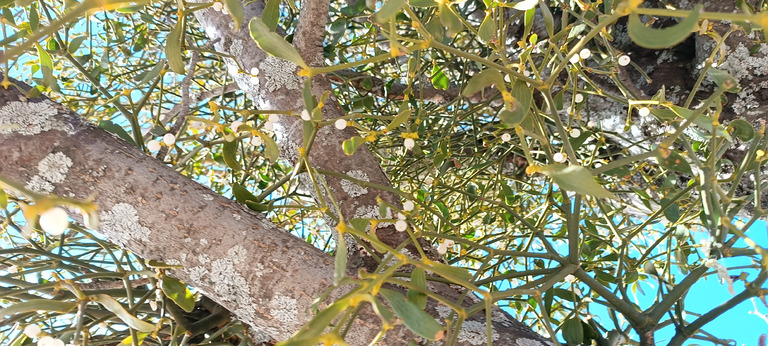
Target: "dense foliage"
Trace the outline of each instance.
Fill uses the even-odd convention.
[[[336,248],[328,205],[312,198],[318,182],[300,184],[295,169],[312,170],[282,159],[273,120],[279,116],[300,116],[318,126],[354,127],[360,133],[343,144],[349,154],[366,142],[393,183],[389,188],[405,201],[399,216],[407,221],[407,231],[432,243],[454,269],[435,262],[395,256],[382,259],[378,279],[410,289],[399,310],[395,292],[382,293],[408,327],[424,337],[434,337],[433,322],[407,309],[425,305],[427,280],[449,281],[486,301],[468,308],[450,305],[461,317],[448,317],[456,325],[493,302],[539,333],[570,344],[598,342],[653,342],[653,331],[668,327],[676,345],[693,336],[717,344],[729,344],[708,332],[705,324],[746,299],[763,296],[766,271],[764,246],[753,241],[748,230],[765,213],[760,201],[766,148],[765,126],[739,119],[723,124],[718,118],[746,81],[733,79],[722,46],[729,35],[750,33],[754,52],[762,46],[762,5],[740,3],[739,13],[717,13],[629,1],[461,1],[404,0],[332,2],[324,51],[327,67],[309,67],[289,48],[302,4],[267,0],[264,17],[251,22],[252,33],[267,52],[303,66],[306,77],[325,72],[334,83],[332,92],[348,115],[334,120],[287,110],[260,109],[234,84],[233,73],[259,75],[259,70],[233,71],[224,63],[230,56],[216,51],[191,13],[211,8],[242,17],[237,1],[198,3],[179,1],[132,3],[114,0],[73,2],[19,0],[2,2],[6,76],[17,78],[222,195],[237,199],[310,243],[332,253]],[[21,214],[35,218],[56,203],[80,207],[88,216],[90,204],[36,194],[32,189],[4,181],[3,186],[27,195],[0,193],[3,210],[0,289],[1,337],[8,344],[29,344],[24,327],[37,324],[44,334],[69,342],[169,344],[220,342],[249,343],[245,328],[235,320],[184,334],[217,308],[202,299],[190,314],[176,307],[193,293],[165,274],[163,264],[148,263],[105,241],[96,232],[73,222],[62,237],[38,231],[44,222],[28,222]],[[631,52],[673,47],[694,35],[713,38],[704,61],[692,62],[693,89],[685,90],[669,85],[645,96],[632,78],[644,76],[650,67],[637,65]],[[708,276],[715,276],[735,295],[717,309],[701,311],[686,293]],[[370,219],[355,219],[345,232],[365,238]],[[318,315],[326,325],[354,303],[347,301],[332,315]],[[727,268],[723,257],[742,257],[744,265]],[[725,33],[708,22],[730,20]],[[379,290],[361,284],[361,296]],[[319,100],[305,99],[310,113]],[[457,341],[459,332],[439,337]],[[363,178],[351,176],[348,181],[361,185]],[[368,239],[379,250],[388,248]],[[380,221],[405,224],[397,219]]]

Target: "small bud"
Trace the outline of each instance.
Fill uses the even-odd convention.
[[[342,130],[346,128],[347,126],[347,121],[344,119],[337,119],[334,124],[335,128],[339,129],[337,130]]]
[[[41,214],[39,219],[39,223],[43,231],[44,231],[52,236],[58,236],[64,233],[64,232],[69,226],[68,214],[63,208],[55,207],[48,210]]]
[[[155,140],[150,140],[147,144],[146,146],[149,151],[155,152],[159,150],[161,146],[159,141]]]

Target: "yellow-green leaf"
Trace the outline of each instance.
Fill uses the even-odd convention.
[[[235,31],[239,31],[244,19],[245,14],[244,13],[244,9],[241,0],[224,0],[224,6],[229,14],[233,19],[235,23]]]
[[[161,287],[164,294],[185,311],[190,312],[195,309],[195,297],[183,282],[175,278],[167,276],[163,276],[161,283]]]
[[[550,177],[561,189],[575,192],[581,194],[601,198],[606,198],[617,199],[614,195],[597,183],[589,171],[585,167],[573,165],[568,166],[561,164],[553,164],[541,167],[541,171]]]
[[[134,342],[132,334],[122,340],[118,345],[126,345],[126,346],[138,344],[139,345],[143,344],[144,339],[151,334],[148,332],[140,332],[135,334],[137,334],[137,340],[135,344]]]
[[[231,183],[232,193],[238,203],[246,203],[246,201],[250,201],[259,202],[258,197],[254,195],[243,186],[237,183]]]
[[[240,162],[238,162],[237,157],[237,153],[239,141],[232,141],[230,142],[224,142],[222,149],[222,156],[225,163],[231,168],[235,171],[241,170]]]
[[[356,136],[344,141],[342,145],[344,153],[348,155],[353,155],[359,146],[365,143],[365,139],[359,136]]]
[[[433,340],[438,338],[443,333],[443,328],[432,316],[428,314],[413,303],[405,299],[402,294],[396,291],[388,289],[381,289],[380,293],[387,301],[396,315],[402,319],[405,326],[418,335],[427,339]]]
[[[77,307],[78,302],[74,301],[63,301],[44,299],[33,299],[23,302],[15,303],[6,308],[0,310],[0,319],[1,321],[3,316],[12,316],[16,314],[21,313],[40,311],[50,311],[64,313],[70,312]]]
[[[264,145],[264,154],[271,163],[275,163],[279,157],[279,149],[276,143],[271,136],[264,134],[259,132],[258,134],[261,139]]]
[[[167,40],[165,50],[167,60],[172,71],[178,74],[185,74],[185,67],[182,55],[182,46],[181,41],[184,28],[184,19],[182,16],[177,22],[174,28],[167,36]]]
[[[661,29],[655,29],[647,27],[640,19],[638,14],[634,13],[629,15],[628,26],[628,33],[631,39],[639,46],[650,49],[661,49],[674,46],[681,42],[697,29],[698,19],[703,5],[697,5],[690,13],[689,17],[677,24],[673,26]]]
[[[503,75],[499,71],[492,69],[487,69],[478,73],[472,77],[470,79],[467,83],[462,92],[462,96],[470,96],[476,93],[481,91],[485,88],[491,85],[502,86],[504,83]]]
[[[137,318],[131,314],[118,302],[110,296],[103,294],[97,294],[90,297],[91,300],[100,304],[119,318],[131,328],[141,332],[150,332],[154,330],[154,325]]]
[[[279,20],[280,16],[279,7],[281,0],[267,0],[264,9],[262,13],[262,20],[267,27],[272,31],[276,30]]]
[[[43,73],[43,81],[44,85],[48,86],[52,83],[55,83],[55,79],[53,75],[53,66],[52,59],[49,53],[39,44],[35,43],[36,48],[38,53],[40,64],[41,69]]]
[[[6,209],[8,204],[7,195],[5,191],[1,188],[0,189],[0,208],[2,209]]]
[[[398,13],[405,3],[405,0],[386,0],[381,7],[373,17],[374,21],[381,23],[386,23]]]
[[[666,168],[672,170],[689,174],[693,175],[691,168],[689,164],[681,154],[674,150],[662,148],[658,148],[655,152],[656,158],[661,166]]]
[[[78,48],[79,49],[83,42],[87,37],[88,36],[77,36],[79,37],[72,38],[68,46],[68,52],[71,54],[75,54]]]
[[[496,37],[496,23],[493,17],[492,13],[487,13],[485,17],[478,30],[478,36],[482,41],[486,43],[490,41]]]
[[[451,38],[463,29],[463,25],[461,21],[457,15],[451,10],[450,6],[445,3],[441,2],[439,6],[439,12],[438,14],[440,23],[446,28],[446,35]]]
[[[438,3],[433,0],[409,0],[409,4],[414,7],[434,7],[438,5]]]
[[[427,301],[427,295],[419,291],[413,289],[409,289],[407,293],[407,299],[413,303],[422,310],[425,309]],[[412,272],[411,279],[411,283],[417,287],[426,290],[426,281],[425,270],[422,268],[415,268]]]
[[[406,109],[398,113],[398,114],[386,128],[386,131],[390,131],[398,127],[404,123],[409,117],[411,113],[411,109]]]
[[[254,17],[251,20],[249,25],[251,37],[256,41],[260,48],[269,54],[282,59],[290,61],[308,70],[308,66],[303,60],[296,49],[282,37],[276,33],[270,30],[268,26],[263,22],[261,18]]]

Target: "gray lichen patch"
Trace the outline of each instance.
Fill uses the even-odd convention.
[[[52,192],[55,188],[54,184],[62,183],[66,178],[67,173],[69,169],[73,164],[72,160],[63,153],[59,152],[49,154],[38,163],[38,173],[32,177],[25,187],[30,190],[39,193],[47,194]]]
[[[361,186],[355,183],[348,180],[342,180],[340,184],[343,190],[351,197],[357,197],[368,193],[367,188]],[[369,181],[368,175],[364,172],[360,170],[352,170],[345,173],[347,175],[352,178],[363,181]]]
[[[484,345],[488,343],[485,323],[481,322],[468,320],[463,323],[457,339],[460,342],[464,342],[473,345]],[[498,340],[500,336],[497,332],[493,331],[492,336],[493,341]]]
[[[726,71],[739,81],[744,82],[754,78],[768,75],[768,45],[762,45],[756,55],[751,53],[741,42],[737,47],[732,49],[723,63],[719,67]],[[738,114],[748,112],[749,110],[758,108],[759,103],[755,95],[758,95],[761,90],[768,87],[768,81],[763,81],[759,83],[742,83],[742,89],[737,95],[737,99],[731,106],[734,111]]]
[[[63,130],[71,133],[73,130],[71,125],[62,122],[57,118],[58,110],[53,102],[49,100],[45,100],[40,102],[25,102],[17,101],[9,102],[0,109],[0,134],[7,134],[16,133],[24,135],[35,135],[45,131],[54,130]]]
[[[265,80],[264,88],[271,93],[282,87],[289,89],[299,89],[301,86],[301,80],[296,74],[296,69],[297,65],[286,60],[276,58],[268,55],[259,65],[259,69],[264,76]]]
[[[102,212],[100,216],[101,220],[101,230],[110,240],[121,246],[125,246],[130,241],[136,239],[142,239],[146,240],[151,234],[151,230],[143,226],[139,223],[139,219],[137,211],[132,205],[125,203],[118,203],[111,208],[111,210]]]

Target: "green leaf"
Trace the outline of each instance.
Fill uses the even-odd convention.
[[[48,86],[53,83],[55,83],[55,79],[53,75],[53,64],[52,59],[49,53],[39,44],[35,43],[40,62],[40,66],[43,74],[44,85]]]
[[[552,13],[549,8],[548,4],[546,4],[543,0],[539,0],[539,5],[547,33],[550,38],[555,35],[554,23],[554,19]]]
[[[12,316],[21,313],[40,311],[47,311],[65,313],[70,312],[78,306],[78,302],[74,301],[61,301],[49,299],[31,299],[26,301],[15,303],[6,308],[0,309],[0,322],[3,316]]]
[[[258,132],[260,133],[257,133],[262,140],[265,148],[264,150],[264,154],[271,163],[275,163],[279,157],[279,149],[276,143],[271,136]]]
[[[161,283],[161,288],[165,295],[185,311],[190,312],[194,310],[195,306],[195,297],[183,282],[175,278],[167,276],[163,276]]]
[[[504,80],[503,76],[499,71],[492,69],[487,69],[478,73],[469,79],[462,92],[462,95],[468,97],[477,93],[481,91],[487,87],[491,85],[496,85],[500,89],[504,84]]]
[[[224,142],[222,149],[222,156],[225,163],[231,168],[235,171],[238,171],[242,169],[240,163],[237,159],[237,153],[239,141],[232,141],[230,142]]]
[[[387,0],[382,2],[383,4],[377,13],[373,15],[373,20],[381,24],[386,23],[396,15],[402,8],[406,1],[404,0]]]
[[[438,12],[439,20],[442,26],[446,27],[446,35],[451,38],[463,29],[463,25],[461,21],[455,13],[451,10],[450,6],[442,2],[439,4],[439,8]]]
[[[388,289],[381,289],[380,293],[387,301],[396,315],[403,320],[406,327],[418,335],[427,339],[434,340],[442,334],[443,328],[435,319],[413,303],[405,299],[402,294],[396,291]]]
[[[260,202],[257,196],[253,195],[250,191],[243,186],[237,183],[232,183],[231,185],[232,193],[238,203],[246,203],[246,201]]]
[[[261,18],[254,17],[251,20],[249,25],[251,37],[256,41],[260,48],[269,54],[282,59],[290,61],[300,66],[305,69],[309,69],[308,65],[303,60],[296,49],[282,37],[273,31],[263,22]]]
[[[578,345],[582,344],[584,336],[583,328],[581,324],[581,320],[577,317],[573,317],[564,321],[562,325],[562,331],[563,337],[568,344],[574,345]]]
[[[427,301],[427,295],[417,290],[410,289],[407,293],[407,299],[421,309],[425,309]],[[415,268],[411,274],[411,283],[420,288],[427,290],[425,272],[423,268]]]
[[[520,123],[525,119],[526,112],[522,109],[520,103],[515,99],[512,105],[513,110],[502,109],[499,113],[499,118],[502,122],[511,127]]]
[[[340,282],[344,277],[346,270],[348,253],[344,234],[340,234],[340,235],[337,239],[335,258],[334,265],[334,285],[338,286]]]
[[[686,39],[697,27],[698,19],[703,5],[696,5],[688,17],[676,25],[661,29],[655,29],[647,27],[640,19],[638,14],[634,13],[629,15],[628,26],[628,33],[631,39],[639,46],[650,49],[661,49],[674,46]]]
[[[667,149],[663,148],[659,148],[655,152],[656,158],[661,166],[671,170],[686,173],[691,175],[693,174],[690,166],[683,156],[674,150]]]
[[[753,126],[748,122],[742,119],[736,119],[729,123],[728,127],[733,133],[736,136],[741,140],[745,142],[749,141],[753,139],[755,135],[755,131]]]
[[[441,68],[436,65],[433,69],[433,75],[431,81],[432,85],[437,89],[447,90],[449,86],[449,80],[447,76],[443,72]]]
[[[169,66],[173,72],[181,75],[185,73],[185,67],[182,55],[182,44],[181,39],[184,28],[184,19],[180,17],[174,28],[167,36],[165,51]]]
[[[680,212],[677,203],[673,202],[668,207],[664,209],[664,215],[670,222],[674,223],[678,221],[680,217]],[[665,198],[662,198],[660,202],[662,203],[660,204],[666,204],[670,202],[670,200]]]
[[[409,4],[414,7],[434,7],[438,5],[438,3],[433,0],[409,0]]]
[[[132,145],[137,146],[132,137],[124,128],[116,124],[109,120],[104,120],[99,123],[98,126],[103,129],[107,131],[116,135],[127,142],[131,143]]]
[[[613,194],[597,183],[589,171],[585,167],[573,165],[568,166],[561,164],[553,164],[541,167],[541,171],[550,177],[562,189],[599,198],[605,198],[618,199]]]
[[[116,11],[120,13],[133,13],[137,12],[145,7],[145,5],[143,4],[138,4],[134,5],[128,5],[117,8]]]
[[[224,0],[224,6],[232,18],[235,23],[235,29],[234,27],[235,32],[239,31],[244,19],[245,15],[243,5],[241,0]]]
[[[137,318],[127,311],[121,304],[111,297],[105,294],[97,294],[90,297],[91,300],[100,304],[119,318],[131,328],[141,332],[149,332],[154,331],[154,325]]]
[[[726,92],[733,93],[737,93],[741,91],[741,88],[738,81],[727,72],[713,67],[710,67],[707,71],[708,77],[712,79],[718,87],[723,88]]]
[[[88,36],[80,36],[72,39],[69,43],[68,48],[68,52],[71,54],[75,54],[75,52],[79,49],[83,42],[87,37]]]
[[[343,149],[346,155],[353,155],[359,146],[363,145],[366,141],[362,137],[358,136],[354,136],[354,137],[344,141],[342,145]]]
[[[448,279],[455,280],[458,282],[469,282],[472,278],[472,274],[465,268],[457,267],[442,263],[438,262],[430,262],[430,266],[434,268],[433,272]]]
[[[280,16],[279,7],[282,0],[267,0],[264,9],[262,13],[262,20],[267,27],[272,31],[276,30],[279,20]]]
[[[158,61],[154,68],[153,69],[146,73],[139,83],[140,84],[142,85],[150,81],[155,79],[163,70],[165,63],[162,61]]]
[[[486,15],[478,30],[478,36],[482,42],[486,43],[490,41],[495,38],[497,34],[496,23],[491,12],[486,14]]]

